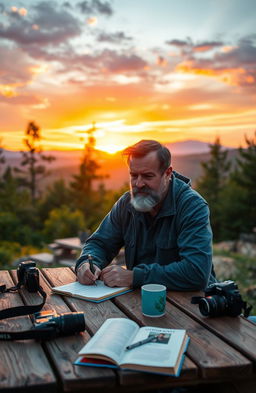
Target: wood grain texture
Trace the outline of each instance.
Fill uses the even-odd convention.
[[[237,349],[252,361],[256,368],[256,325],[242,317],[227,317],[229,316],[212,318],[202,316],[197,305],[191,303],[191,297],[196,296],[203,295],[203,293],[187,292],[182,293],[169,291],[167,297],[170,302],[178,307],[183,311],[199,322],[205,327],[210,330],[228,344]]]
[[[223,378],[229,373],[229,376],[248,375],[252,374],[252,363],[237,351],[205,328],[192,318],[185,314],[175,306],[167,302],[166,309],[166,313],[163,317],[157,318],[151,318],[143,316],[141,312],[141,299],[140,292],[138,289],[134,294],[128,293],[114,299],[115,303],[124,311],[135,319],[139,324],[144,325],[173,328],[178,329],[186,329],[191,340],[187,352],[189,357],[199,368],[200,375],[204,378],[218,379]]]
[[[256,383],[256,375],[252,368],[255,363],[255,325],[242,318],[206,318],[201,316],[197,305],[190,304],[191,297],[198,294],[190,292],[186,293],[168,292],[168,299],[165,316],[158,318],[148,318],[143,316],[141,312],[141,299],[139,290],[134,291],[100,303],[94,303],[65,296],[56,295],[51,292],[51,287],[66,284],[76,279],[74,272],[71,268],[45,268],[40,271],[40,284],[48,295],[44,310],[52,309],[59,313],[75,311],[81,311],[85,313],[86,330],[82,333],[67,337],[60,337],[41,344],[33,340],[14,342],[0,342],[1,355],[0,360],[0,393],[11,392],[54,392],[59,393],[68,392],[77,393],[81,392],[106,393],[129,393],[167,387],[203,384],[216,383],[216,390],[221,386],[229,386],[232,381],[235,392],[240,393],[252,392]],[[73,362],[77,357],[78,352],[98,329],[106,319],[113,317],[131,318],[141,325],[155,326],[168,328],[185,328],[191,339],[180,378],[162,376],[145,373],[123,371],[119,372],[104,368],[74,366]],[[29,293],[24,288],[17,293],[0,295],[0,307],[5,308],[23,304],[38,304],[41,300],[38,294]],[[26,330],[32,326],[30,318],[26,316],[0,322],[0,329]],[[0,282],[10,286],[17,282],[16,271],[6,272],[0,270]]]
[[[83,347],[90,338],[89,331],[85,332],[68,337],[62,337],[49,341],[44,344],[45,349],[56,372],[61,385],[61,389],[65,391],[77,391],[85,387],[90,388],[104,385],[108,388],[114,387],[117,382],[116,374],[113,370],[105,369],[101,369],[99,379],[99,369],[94,367],[78,367],[73,364],[78,355],[79,350]],[[48,269],[49,268],[40,270],[40,283],[47,295],[47,302],[44,309],[54,309],[58,314],[75,311],[81,311],[85,312],[85,321],[89,319],[86,313],[86,308],[83,307],[85,302],[78,299],[78,304],[81,303],[81,307],[76,307],[76,304],[70,303],[68,299],[52,293],[51,286],[62,285],[75,280],[74,273],[68,268],[58,268]],[[25,290],[21,292],[26,303],[30,303],[38,302],[38,295],[29,293]]]
[[[57,382],[51,367],[40,344],[32,340],[9,341],[0,341],[0,349],[1,353],[0,360],[0,390],[5,390],[14,389],[14,391],[25,392],[33,391],[42,392],[55,392],[57,388]],[[21,316],[0,321],[0,327],[1,331],[20,331],[30,329],[32,325],[29,316]],[[1,309],[24,305],[18,292],[13,293],[0,294],[0,305]],[[9,272],[1,271],[1,284],[5,284],[9,287],[14,285]]]

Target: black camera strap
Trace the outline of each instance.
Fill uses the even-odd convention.
[[[18,331],[1,331],[0,334],[0,341],[22,340],[29,339],[48,340],[57,337],[57,333],[55,329],[52,327],[42,329],[32,328],[31,330],[16,332]]]
[[[24,315],[33,314],[41,310],[44,305],[46,301],[47,295],[43,288],[39,285],[38,289],[37,287],[37,292],[39,292],[43,299],[43,300],[40,304],[36,305],[32,305],[18,306],[5,309],[0,311],[0,320]],[[16,285],[16,286],[8,288],[7,289],[5,285],[0,285],[0,293],[14,292],[20,289],[21,285]]]

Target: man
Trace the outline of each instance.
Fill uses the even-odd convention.
[[[172,171],[171,162],[171,155],[168,149],[157,141],[143,140],[125,149],[123,153],[127,158],[130,175],[130,192],[125,193],[115,204],[112,209],[104,219],[99,227],[86,242],[79,259],[76,264],[76,271],[79,282],[83,284],[93,284],[96,279],[101,279],[109,287],[120,286],[139,287],[144,284],[151,283],[160,283],[172,290],[202,290],[215,280],[212,268],[212,234],[209,221],[209,210],[206,201],[195,191],[191,188],[189,179]],[[108,265],[124,245],[125,251],[126,269],[117,265]]]

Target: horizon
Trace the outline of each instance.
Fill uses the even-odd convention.
[[[189,139],[187,140],[179,141],[167,143],[163,143],[171,152],[172,154],[179,155],[185,155],[200,154],[207,153],[210,151],[209,142],[204,142],[197,140]],[[79,149],[59,149],[43,150],[43,153],[82,153],[84,149],[84,146]],[[112,156],[123,153],[122,150],[119,150],[112,152],[95,148],[95,150],[105,154],[108,156]],[[13,150],[15,149],[7,149],[2,147],[3,152],[17,153],[25,151],[24,147],[21,149]],[[231,146],[223,145],[220,146],[224,149],[230,150],[235,149]],[[186,151],[186,153],[177,151],[179,150],[182,151]],[[171,149],[175,150],[173,154]]]
[[[218,6],[211,0],[198,0],[194,2],[162,0],[142,0],[138,2],[134,0],[90,0],[85,2],[75,0],[71,3],[64,0],[35,0],[32,5],[29,0],[18,0],[10,5],[0,1],[0,146],[7,150],[22,151],[25,130],[29,121],[33,121],[40,127],[42,138],[40,143],[45,151],[82,151],[91,129],[95,126],[96,149],[112,154],[142,139],[155,139],[164,144],[176,143],[192,139],[211,144],[219,137],[222,145],[231,148],[245,147],[245,135],[251,139],[255,131],[256,43],[255,24],[256,4],[255,0],[224,0]]]

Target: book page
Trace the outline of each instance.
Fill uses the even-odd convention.
[[[186,334],[186,331],[182,329],[168,329],[152,327],[144,327],[139,329],[137,334],[132,341],[132,343],[145,339],[152,335],[158,335],[158,339],[129,350],[126,350],[121,364],[131,364],[144,365],[154,367],[171,367],[175,366],[178,357]]]
[[[93,299],[95,300],[104,298],[112,295],[129,289],[130,288],[124,287],[109,287],[105,285],[103,281],[97,279],[96,284],[98,285],[85,285],[81,284],[77,281],[64,285],[52,288],[53,292],[57,293],[66,294],[77,297],[87,299]]]
[[[92,354],[97,355],[104,355],[114,360],[117,364],[121,361],[126,345],[132,340],[136,333],[139,327],[135,322],[129,319],[123,318],[111,318],[106,320],[100,328],[96,333],[84,347],[79,351],[79,355],[88,355]]]

